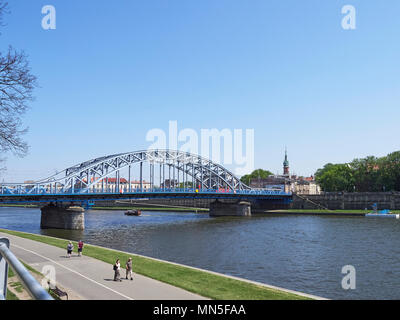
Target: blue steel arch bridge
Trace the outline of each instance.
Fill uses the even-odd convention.
[[[219,164],[195,154],[180,151],[168,150],[142,150],[105,156],[87,161],[68,168],[45,179],[24,183],[0,183],[0,203],[63,202],[77,202],[107,200],[128,200],[142,198],[197,198],[247,200],[266,200],[284,203],[290,203],[292,194],[277,190],[253,189],[242,182],[231,172]],[[133,171],[138,178],[135,188],[131,182]],[[128,184],[121,185],[122,171],[127,177]],[[115,179],[115,184],[110,187],[109,182],[111,177]],[[149,182],[144,180],[145,170],[147,175]]]

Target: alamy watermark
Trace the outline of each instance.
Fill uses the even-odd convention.
[[[45,5],[44,7],[43,5],[41,12],[45,15],[42,19],[41,24],[43,29],[46,30],[55,30],[56,28],[56,10],[54,6],[52,5]]]
[[[356,10],[354,6],[352,5],[347,5],[343,6],[341,11],[343,15],[346,15],[342,18],[341,25],[344,30],[355,30],[356,28]]]
[[[56,271],[54,266],[52,265],[46,265],[42,268],[41,272],[44,276],[44,277],[41,282],[41,286],[46,290],[50,289],[48,288],[55,289],[56,287]]]
[[[154,128],[148,131],[146,135],[146,141],[153,143],[147,149],[153,149],[163,150],[167,149],[187,152],[198,155],[211,160],[222,165],[234,165],[234,173],[238,175],[246,174],[254,170],[254,129],[218,129],[214,128],[210,129],[201,129],[199,134],[195,129],[187,128],[178,131],[178,121],[169,121],[168,135],[164,130],[158,128]]]
[[[341,284],[342,288],[342,289],[347,290],[351,289],[354,290],[356,289],[356,270],[354,266],[350,265],[346,265],[342,267],[341,273],[346,275],[342,278]]]
[[[341,21],[341,25],[344,30],[356,30],[356,8],[352,5],[347,4],[342,7],[341,12],[344,16]],[[43,15],[46,15],[42,18],[41,25],[44,30],[56,30],[56,9],[52,4],[43,6],[41,11]]]

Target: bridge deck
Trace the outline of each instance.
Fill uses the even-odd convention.
[[[14,203],[47,202],[52,202],[56,201],[63,202],[95,201],[110,200],[125,200],[151,198],[168,199],[168,198],[207,199],[221,199],[244,200],[257,200],[261,199],[266,200],[279,200],[286,201],[291,199],[292,195],[289,193],[273,191],[260,191],[256,190],[240,191],[221,191],[217,190],[197,191],[178,190],[168,191],[159,191],[135,192],[122,192],[118,193],[112,192],[78,193],[50,193],[30,194],[24,193],[10,194],[6,193],[0,194],[0,203]]]

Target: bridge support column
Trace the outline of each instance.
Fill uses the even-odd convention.
[[[251,204],[250,202],[240,201],[233,203],[225,203],[218,200],[215,201],[210,203],[209,214],[209,215],[213,217],[222,216],[251,216]]]
[[[53,204],[49,204],[41,208],[41,228],[44,229],[50,228],[59,229],[80,230],[84,230],[84,208],[77,206],[57,206]]]

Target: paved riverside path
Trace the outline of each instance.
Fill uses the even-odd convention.
[[[79,258],[75,251],[71,258],[66,258],[66,250],[39,242],[23,238],[0,232],[0,238],[8,238],[10,241],[10,248],[14,255],[21,260],[40,272],[44,266],[49,265],[54,266],[56,273],[56,282],[68,292],[72,290],[72,297],[77,296],[82,299],[93,300],[190,300],[207,299],[203,297],[165,283],[140,275],[134,273],[133,277],[133,281],[125,279],[125,269],[121,269],[121,276],[122,282],[117,282],[113,281],[114,273],[112,265],[84,255]],[[122,267],[126,261],[121,261]]]

